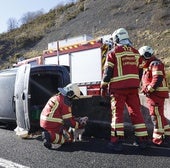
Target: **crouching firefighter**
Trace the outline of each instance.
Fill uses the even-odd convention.
[[[85,123],[81,123],[81,118],[77,119],[77,120],[73,117],[71,109],[72,101],[72,100],[80,97],[80,92],[81,94],[79,87],[75,84],[68,84],[66,87],[62,88],[58,88],[59,92],[59,93],[50,98],[41,113],[40,120],[40,125],[44,130],[42,134],[43,143],[45,147],[50,149],[52,146],[52,144],[61,144],[73,142],[73,138],[70,132],[68,131],[70,127],[77,129],[82,128],[87,124]]]

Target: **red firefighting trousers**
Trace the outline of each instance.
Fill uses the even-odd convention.
[[[151,118],[152,121],[154,126],[153,135],[153,139],[161,139],[163,135],[165,135],[170,136],[170,125],[168,123],[167,119],[165,118],[164,111],[164,106],[165,98],[160,97],[153,95],[149,95],[151,96],[147,97],[147,102]]]
[[[124,136],[124,111],[125,103],[132,123],[134,127],[135,132],[135,136],[140,137],[147,137],[148,135],[146,127],[143,116],[140,109],[141,107],[140,101],[138,93],[138,89],[134,88],[136,89],[129,89],[113,90],[111,94],[111,142],[115,142],[118,138],[123,138]]]

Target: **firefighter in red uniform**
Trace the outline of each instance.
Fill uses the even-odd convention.
[[[124,108],[125,104],[126,104],[135,132],[136,145],[137,145],[141,148],[147,148],[147,141],[148,135],[145,123],[144,124],[144,119],[140,110],[141,104],[140,106],[140,101],[138,91],[140,83],[139,76],[139,71],[138,64],[140,56],[138,50],[132,47],[131,42],[129,38],[128,32],[124,28],[120,28],[114,32],[112,36],[114,44],[113,49],[107,54],[106,61],[104,67],[103,78],[101,84],[101,96],[105,96],[109,87],[109,92],[111,99],[111,141],[107,146],[112,150],[119,151],[123,150],[122,140],[124,139],[124,121],[123,116]]]
[[[167,121],[167,120],[164,115],[164,103],[166,98],[169,98],[168,89],[166,80],[165,76],[164,65],[159,59],[154,56],[154,52],[152,48],[149,46],[144,46],[139,49],[139,52],[143,59],[143,65],[142,63],[143,68],[143,72],[142,79],[141,84],[142,82],[142,87],[141,92],[143,92],[146,96],[149,110],[151,118],[152,121],[154,126],[152,142],[157,145],[160,146],[168,145],[168,139],[170,142],[170,126]]]
[[[41,113],[40,120],[40,126],[46,130],[42,132],[42,137],[45,148],[46,147],[50,149],[53,145],[50,143],[57,144],[63,144],[67,142],[72,142],[73,138],[70,132],[68,131],[70,127],[72,127],[76,129],[85,127],[86,122],[81,123],[82,121],[80,117],[77,121],[72,115],[71,109],[72,99],[77,98],[80,96],[80,91],[79,87],[75,84],[70,84],[63,88],[58,88],[59,92],[59,93],[50,98]]]

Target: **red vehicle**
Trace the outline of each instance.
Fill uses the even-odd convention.
[[[102,76],[102,70],[105,60],[105,56],[108,50],[110,45],[109,40],[107,42],[102,39],[104,38],[92,39],[87,41],[83,39],[84,35],[80,41],[80,38],[79,39],[80,42],[73,42],[73,37],[70,41],[72,40],[72,43],[69,43],[69,39],[60,41],[57,41],[50,44],[54,46],[54,48],[43,51],[43,53],[42,60],[44,65],[54,64],[68,66],[70,70],[70,75],[72,84],[73,83],[77,83],[79,86],[84,95],[99,95],[100,89],[100,84]],[[78,37],[74,40],[78,39]]]

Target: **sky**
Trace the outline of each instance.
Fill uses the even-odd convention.
[[[58,4],[59,5],[63,4],[64,5],[70,2],[74,2],[77,0],[1,0],[0,11],[0,33],[7,32],[8,24],[7,24],[9,19],[12,18],[16,19],[18,22],[24,15],[25,14],[29,12],[36,12],[42,10],[43,10],[44,13],[48,13],[50,10],[51,9],[55,8]]]

